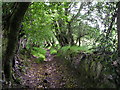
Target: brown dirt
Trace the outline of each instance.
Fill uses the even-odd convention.
[[[80,84],[80,82],[77,75],[75,71],[67,67],[63,62],[63,61],[56,57],[54,56],[56,55],[50,55],[49,50],[47,54],[47,59],[43,62],[39,63],[35,63],[35,59],[37,58],[31,58],[30,63],[30,64],[24,75],[22,75],[22,84],[30,88],[57,88],[70,88],[81,87]]]

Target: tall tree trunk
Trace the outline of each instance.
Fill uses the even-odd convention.
[[[120,2],[118,2],[117,8],[118,6],[117,17],[117,25],[118,37],[118,55],[120,58]]]
[[[2,56],[4,56],[3,59],[3,68],[5,76],[6,81],[9,82],[13,79],[11,77],[12,75],[11,76],[12,67],[12,63],[13,57],[15,53],[15,51],[16,45],[18,40],[17,37],[19,33],[18,34],[19,30],[19,27],[21,23],[21,19],[22,20],[27,9],[30,3],[28,2],[21,2],[19,3],[18,3],[16,8],[13,14],[10,18],[10,24],[8,30],[8,35],[7,39],[8,37],[7,47],[4,55]]]

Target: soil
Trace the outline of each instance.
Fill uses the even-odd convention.
[[[46,54],[46,60],[40,63],[36,63],[35,60],[37,58],[31,58],[29,66],[25,73],[21,76],[22,81],[22,85],[27,86],[29,88],[82,88],[80,84],[79,76],[75,70],[67,66],[63,61],[63,60],[57,57],[55,56],[57,55],[51,55],[49,49]]]

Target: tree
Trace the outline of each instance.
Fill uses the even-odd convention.
[[[6,49],[4,54],[3,57],[3,68],[5,76],[6,81],[9,82],[12,80],[12,74],[11,76],[12,72],[11,74],[12,70],[12,62],[15,52],[16,46],[17,40],[18,42],[17,38],[19,35],[19,29],[21,22],[28,7],[30,3],[30,2],[22,2],[18,3],[14,3],[14,7],[13,5],[14,8],[12,13],[8,18],[6,22],[9,23],[5,26],[3,27],[8,27],[3,31],[7,33],[7,37],[6,37],[8,41],[7,41],[6,45]],[[7,18],[7,15],[6,16]]]
[[[48,6],[43,2],[37,3],[39,2],[35,2],[33,3],[32,3],[25,15],[23,22],[22,21],[24,31],[22,32],[26,34],[25,35],[27,40],[27,46],[32,48],[32,44],[30,43],[33,43],[36,47],[36,45],[38,46],[42,46],[41,44],[48,42],[50,42],[51,39],[55,37],[54,36],[52,32],[52,24],[51,17],[48,12],[49,10]],[[34,38],[35,37],[37,38]]]
[[[117,7],[118,7],[117,16],[117,25],[118,37],[118,57],[120,57],[120,2],[118,2]]]

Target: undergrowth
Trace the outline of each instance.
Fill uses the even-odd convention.
[[[47,51],[45,49],[38,47],[33,47],[33,48],[32,52],[31,52],[33,56],[37,58],[36,61],[36,63],[39,63],[45,60],[47,58],[45,56]]]
[[[58,56],[63,56],[63,57],[71,55],[73,55],[73,56],[81,52],[92,53],[92,50],[89,50],[89,48],[85,46],[66,46],[62,47],[62,48],[58,50]]]

